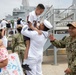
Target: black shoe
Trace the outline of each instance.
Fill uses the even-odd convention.
[[[30,70],[29,65],[25,64],[26,65],[22,65],[22,68],[26,70],[31,71],[31,68]]]

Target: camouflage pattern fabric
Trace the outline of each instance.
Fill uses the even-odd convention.
[[[69,67],[72,71],[72,73],[70,74],[65,74],[68,75],[76,75],[76,39],[72,40],[72,37],[70,35],[69,37],[65,37],[61,40],[57,40],[51,41],[52,44],[58,48],[66,48],[67,55],[68,61],[68,69]]]
[[[24,55],[25,47],[23,36],[22,34],[19,33],[15,34],[12,38],[12,43],[11,48],[12,46],[12,52],[17,52],[19,54],[20,60],[23,60]]]

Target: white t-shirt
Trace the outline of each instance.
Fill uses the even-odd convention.
[[[44,45],[46,42],[47,41],[47,38],[46,37],[48,37],[48,32],[42,31],[44,33],[41,35],[39,35],[37,31],[29,31],[27,26],[24,26],[21,32],[23,35],[26,36],[30,38],[30,47],[29,48],[28,58],[32,57],[31,58],[34,58],[37,59],[38,57],[42,57],[43,56],[43,47],[44,47]],[[45,36],[47,36],[45,37]]]
[[[17,28],[17,23],[18,22],[14,21],[14,28]]]
[[[34,25],[36,21],[37,24],[40,20],[40,16],[37,16],[35,12],[36,11],[31,11],[33,12],[30,12],[28,17],[28,21],[32,23],[32,25]]]
[[[22,20],[20,22],[23,27],[24,25],[24,24]]]
[[[12,22],[10,25],[12,29]]]

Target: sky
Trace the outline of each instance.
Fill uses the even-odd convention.
[[[0,19],[6,18],[5,17],[6,15],[11,14],[12,14],[13,8],[19,8],[22,4],[22,0],[0,0]],[[28,0],[29,2],[30,7],[31,6],[35,6],[40,3],[44,3],[42,4],[49,6],[53,5],[55,9],[56,8],[68,8],[71,4],[72,6],[72,1],[74,0]]]

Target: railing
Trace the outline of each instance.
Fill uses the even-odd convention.
[[[42,15],[41,20],[46,19],[53,13],[52,11],[53,7],[52,5],[50,8],[49,6],[49,9]]]

